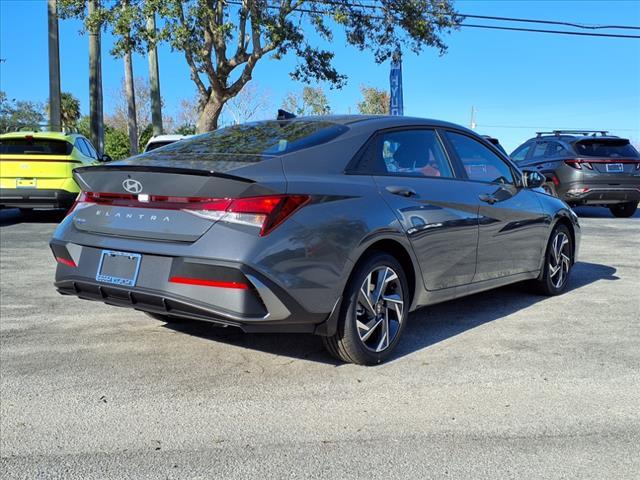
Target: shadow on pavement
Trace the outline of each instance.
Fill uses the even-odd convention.
[[[514,313],[546,299],[546,297],[530,293],[529,284],[520,283],[421,309],[411,314],[401,340],[389,361],[395,360],[472,329],[481,325]],[[236,346],[265,352],[294,359],[302,359],[336,365],[340,364],[325,352],[320,338],[312,335],[292,334],[245,334],[235,327],[220,328],[208,323],[193,321],[168,322],[165,327],[187,334]],[[573,269],[567,293],[600,280],[618,280],[615,268],[606,265],[583,262],[578,262]]]
[[[64,218],[67,211],[59,209],[51,210],[39,210],[23,211],[15,208],[13,209],[4,209],[0,210],[0,227],[10,226],[21,223],[48,223],[59,224]]]
[[[613,219],[615,218],[608,208],[604,207],[582,206],[578,206],[573,208],[574,212],[581,218],[606,218]],[[634,215],[629,218],[636,219],[640,219],[640,209],[638,209]],[[624,221],[630,219],[621,218],[620,220]]]

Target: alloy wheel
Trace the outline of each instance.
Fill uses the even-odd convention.
[[[380,352],[388,348],[392,343],[400,330],[401,323],[403,319],[404,303],[404,295],[398,274],[391,268],[386,266],[375,267],[365,278],[358,293],[356,309],[356,329],[361,342],[369,351]]]
[[[552,285],[558,289],[562,288],[567,279],[571,264],[571,246],[568,236],[560,230],[555,237],[552,243],[549,258],[549,275]]]

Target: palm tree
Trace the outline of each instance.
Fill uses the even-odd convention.
[[[62,127],[68,127],[66,128],[75,127],[80,117],[80,101],[68,92],[63,92],[61,95],[60,109],[61,123]]]
[[[49,63],[49,106],[50,128],[54,131],[61,131],[61,98],[60,75],[59,40],[57,5],[57,0],[48,0],[48,41]]]
[[[101,22],[96,22],[89,27],[89,65],[90,73],[89,77],[90,89],[90,112],[91,138],[94,145],[101,155],[104,151],[104,132],[103,109],[102,81],[101,64]],[[88,12],[90,18],[99,14],[100,10],[100,0],[88,0]]]
[[[149,33],[148,55],[150,88],[151,96],[153,135],[161,135],[163,131],[161,105],[160,87],[159,80],[159,70],[156,44],[155,37],[156,30],[155,17],[155,13],[149,16],[147,20],[147,30]]]
[[[125,88],[127,100],[127,127],[128,131],[130,148],[129,150],[131,155],[138,155],[138,130],[136,112],[136,104],[134,84],[132,58],[132,48],[131,35],[128,26],[123,33],[124,43]],[[122,7],[123,13],[128,8],[128,0],[122,0]]]

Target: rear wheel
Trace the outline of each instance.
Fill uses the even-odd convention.
[[[628,202],[609,206],[611,212],[615,217],[622,218],[627,218],[632,216],[637,212],[638,202]]]
[[[571,236],[568,229],[565,225],[559,224],[554,229],[548,244],[545,256],[545,262],[541,279],[537,279],[537,286],[539,291],[544,294],[551,296],[560,294],[565,290],[570,272],[573,265],[573,248]]]
[[[393,256],[380,252],[375,252],[357,266],[346,287],[336,334],[330,337],[323,337],[326,348],[333,356],[342,361],[364,365],[379,364],[387,358],[397,344],[405,325],[408,314],[410,295],[405,273],[401,265]]]

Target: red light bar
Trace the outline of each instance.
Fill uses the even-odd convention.
[[[201,279],[177,276],[174,276],[169,279],[170,283],[175,283],[191,285],[235,289],[248,289],[248,285],[244,283],[228,281],[221,281]]]
[[[71,267],[77,267],[76,263],[71,259],[68,259],[60,257],[56,257],[56,261],[61,264]]]

